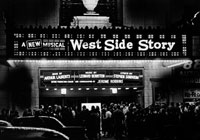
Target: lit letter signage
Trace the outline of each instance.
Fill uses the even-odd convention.
[[[150,49],[164,50],[171,51],[175,45],[177,43],[173,42],[155,42],[151,40],[140,40],[139,43],[139,49],[137,50],[142,51],[146,51]]]
[[[102,30],[97,30],[98,34],[93,34],[94,28],[86,31],[75,29],[59,29],[61,30],[51,29],[47,30],[31,29],[36,33],[29,33],[27,28],[25,31],[21,30],[13,30],[12,37],[10,33],[8,35],[8,40],[7,42],[9,47],[7,47],[8,54],[8,58],[18,58],[22,59],[29,58],[41,59],[39,58],[68,59],[109,59],[139,59],[168,58],[187,58],[192,56],[191,42],[191,37],[186,33],[176,32],[172,33],[161,31],[154,32],[150,31],[140,33],[140,30],[136,30],[132,29],[128,30],[123,29],[113,30],[108,29]]]
[[[133,71],[127,70],[93,70],[89,71],[85,70],[61,70],[63,71],[57,70],[41,70],[40,73],[40,85],[41,87],[50,86],[117,86],[143,86],[143,75],[142,70],[131,70]]]

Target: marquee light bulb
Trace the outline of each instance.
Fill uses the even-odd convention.
[[[70,90],[75,90],[72,88],[70,88]]]
[[[63,95],[67,94],[67,89],[65,88],[61,88],[61,94]]]
[[[118,89],[116,88],[111,88],[112,92],[112,94],[117,94],[118,93]]]

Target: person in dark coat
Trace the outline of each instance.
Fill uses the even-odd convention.
[[[125,117],[122,111],[123,110],[121,110],[119,105],[117,105],[117,109],[113,112],[114,128],[114,131],[116,132],[114,132],[116,140],[121,140],[122,139],[123,129],[124,121]]]
[[[81,124],[85,127],[87,127],[87,125],[89,117],[89,111],[86,107],[85,104],[82,108],[81,112],[80,113]]]
[[[89,119],[87,126],[87,135],[89,139],[90,140],[96,140],[98,139],[97,134],[98,136],[99,127],[99,123],[98,125],[99,121],[99,115],[97,111],[94,106],[92,106],[89,116],[88,121]]]

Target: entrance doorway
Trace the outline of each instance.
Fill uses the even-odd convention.
[[[93,96],[77,97],[59,96],[60,97],[52,96],[40,96],[39,104],[42,105],[50,105],[52,106],[56,104],[56,105],[67,106],[74,107],[78,107],[80,110],[81,104],[82,103],[99,103],[108,105],[111,103],[117,104],[121,104],[135,103],[142,104],[141,101],[142,96],[142,92],[134,92],[130,91],[129,93],[124,92],[124,95],[112,94],[109,97],[108,95],[104,96],[103,94],[100,96],[95,96],[93,92]],[[85,92],[84,94],[86,94]],[[83,96],[83,93],[82,94]]]

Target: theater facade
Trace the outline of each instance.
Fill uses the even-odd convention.
[[[153,103],[158,103],[181,102],[183,101],[182,91],[178,89],[172,89],[170,80],[173,76],[174,71],[173,68],[178,66],[182,67],[189,62],[192,55],[192,38],[186,31],[180,30],[175,30],[171,31],[162,29],[142,29],[122,27],[101,28],[87,28],[83,29],[77,28],[61,28],[63,27],[51,28],[50,26],[47,28],[40,27],[32,28],[13,28],[7,29],[7,46],[8,62],[15,67],[19,65],[24,65],[29,68],[33,79],[32,90],[32,107],[37,108],[42,104],[78,105],[81,103],[92,103],[98,102],[102,103],[117,102],[135,102],[145,107],[149,106]]]
[[[179,17],[181,12],[174,12],[173,9],[183,11],[184,3],[180,1],[182,5],[175,8],[170,8],[175,6],[177,2],[165,0],[159,3],[145,0],[140,3],[129,0],[99,0],[96,4],[96,8],[87,7],[81,0],[49,0],[47,4],[45,1],[28,3],[24,0],[25,8],[19,3],[12,1],[9,10],[5,28],[6,32],[6,59],[10,66],[8,72],[13,69],[20,66],[25,66],[29,69],[33,83],[31,85],[31,108],[39,108],[40,105],[49,104],[55,104],[75,106],[85,103],[107,103],[134,102],[139,104],[143,107],[147,107],[155,103],[164,103],[168,104],[172,102],[178,103],[183,102],[192,102],[198,100],[200,96],[199,91],[199,61],[198,57],[200,54],[199,48],[200,36],[198,30],[186,28],[169,28],[172,23]],[[9,96],[3,94],[0,98],[2,106],[10,106],[12,103]],[[22,101],[27,99],[24,95],[19,95]]]

